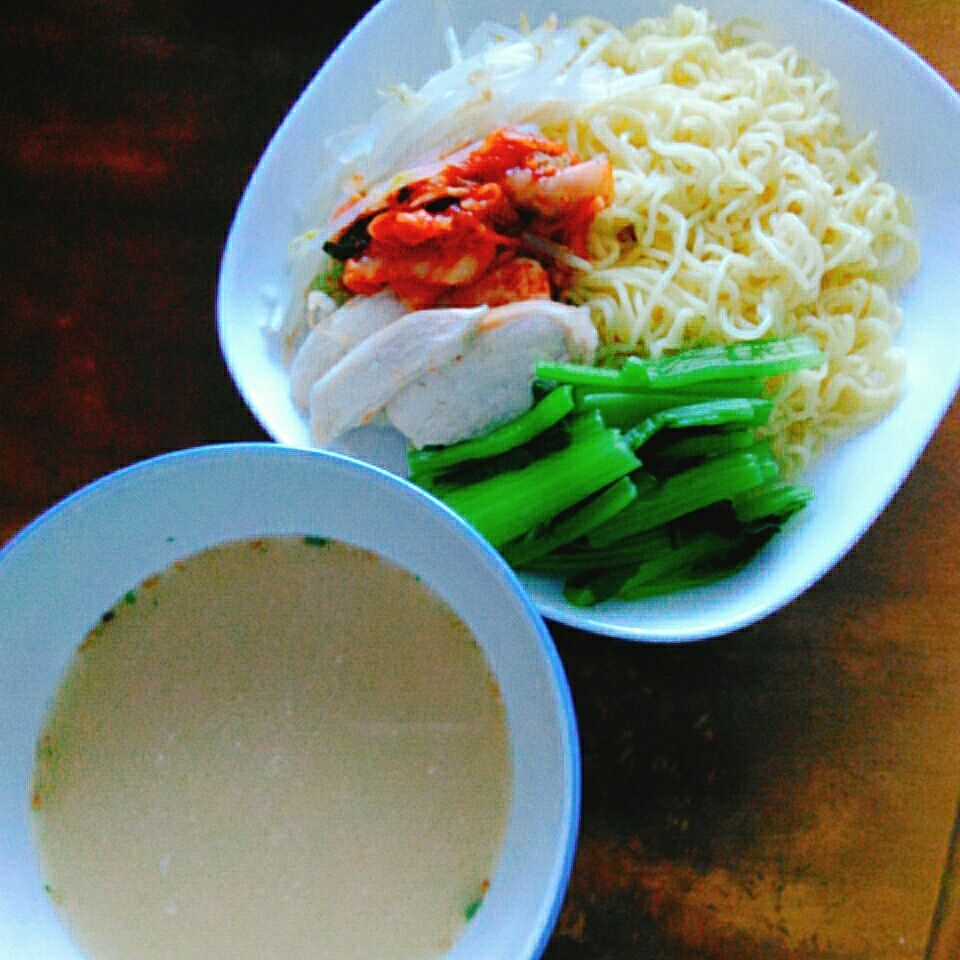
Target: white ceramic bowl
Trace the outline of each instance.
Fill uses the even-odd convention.
[[[930,67],[886,31],[836,0],[703,0],[720,23],[743,14],[760,20],[770,41],[792,45],[833,72],[840,82],[842,107],[848,126],[859,131],[877,130],[883,175],[913,198],[922,248],[922,268],[901,300],[906,321],[898,343],[906,350],[908,369],[902,403],[882,423],[820,460],[804,479],[813,486],[817,499],[744,572],[728,581],[683,594],[627,604],[611,602],[586,612],[566,604],[556,578],[523,578],[540,610],[550,618],[595,632],[644,640],[687,640],[720,634],[749,624],[778,609],[816,581],[845,554],[882,511],[915,464],[959,387],[960,367],[960,180],[953,173],[960,150],[960,98]],[[379,91],[402,80],[416,86],[449,62],[434,0],[383,0],[350,34],[316,76],[282,124],[254,174],[239,207],[223,257],[218,304],[220,336],[226,361],[245,400],[271,437],[288,444],[309,445],[307,426],[289,398],[288,380],[280,360],[270,351],[261,329],[269,316],[262,289],[283,284],[286,247],[302,226],[298,213],[311,188],[323,139],[373,113]],[[522,13],[534,25],[554,11],[563,19],[590,11],[622,24],[670,10],[672,0],[487,0],[451,0],[446,4],[458,36],[465,38],[482,19],[517,27]],[[403,464],[397,437],[371,431],[351,438],[352,452],[397,470]]]
[[[28,837],[28,782],[45,707],[82,637],[126,591],[178,558],[231,539],[276,535],[312,534],[337,538],[377,552],[421,577],[458,612],[479,640],[503,693],[513,750],[513,797],[503,854],[484,903],[449,956],[453,960],[536,960],[544,949],[559,910],[572,865],[580,808],[579,748],[571,699],[562,667],[544,623],[511,571],[484,541],[443,505],[388,473],[342,456],[263,444],[204,448],[168,455],[125,470],[94,483],[44,514],[0,552],[0,863],[0,952],[5,957],[80,960],[44,895]]]

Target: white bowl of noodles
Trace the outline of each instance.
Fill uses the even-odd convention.
[[[705,5],[714,24],[744,39],[762,38],[771,49],[746,84],[712,92],[713,106],[692,111],[662,96],[655,108],[674,141],[644,143],[679,177],[700,158],[718,174],[684,188],[710,194],[729,221],[736,220],[737,190],[719,176],[736,157],[740,188],[762,206],[764,188],[776,186],[778,228],[764,212],[751,239],[749,226],[724,249],[710,250],[717,231],[699,233],[696,215],[675,228],[660,252],[661,272],[628,285],[579,283],[571,296],[588,302],[609,339],[636,340],[640,350],[655,354],[717,333],[741,339],[808,328],[838,356],[829,378],[802,383],[779,409],[779,422],[795,421],[777,442],[783,459],[814,489],[815,498],[739,575],[705,588],[628,603],[610,601],[585,611],[565,602],[558,579],[524,575],[524,583],[546,617],[599,633],[641,640],[688,640],[717,635],[752,623],[793,599],[838,561],[879,515],[909,473],[947,409],[960,383],[960,274],[954,268],[960,253],[960,185],[943,175],[960,148],[960,98],[928,65],[880,27],[834,0],[716,0]],[[384,0],[363,19],[319,72],[278,130],[243,196],[225,249],[217,305],[223,353],[241,393],[268,433],[283,444],[310,445],[308,423],[290,399],[289,379],[276,331],[292,286],[290,242],[323,225],[318,211],[331,205],[330,173],[352,172],[358,155],[372,173],[395,173],[386,149],[423,149],[451,134],[426,107],[418,126],[398,123],[380,110],[376,136],[356,139],[357,126],[383,107],[383,91],[403,85],[415,91],[456,57],[473,56],[470,38],[488,20],[517,31],[524,21],[535,27],[555,13],[560,27],[589,13],[624,28],[644,17],[671,17],[671,3],[512,2],[433,4],[432,0]],[[754,90],[775,91],[783,73],[799,76],[806,100],[831,107],[831,82],[820,72],[805,74],[806,60],[833,76],[846,143],[834,143],[830,109],[815,115],[788,104],[763,114],[751,161],[745,144],[707,130],[710,110]],[[369,427],[342,438],[339,449],[401,473],[404,467],[402,440],[392,431]],[[694,12],[673,16],[672,29],[692,51],[668,79],[696,87],[701,43]],[[647,165],[645,205],[633,234],[671,214],[654,209],[677,187]],[[505,118],[554,124],[564,108],[518,101],[510,92],[497,106]],[[778,160],[777,176],[763,183],[763,165],[779,148],[785,132],[812,143],[807,159]],[[697,277],[669,246],[677,237],[713,271]],[[831,185],[839,176],[849,220],[830,221]],[[898,197],[908,198],[921,259],[915,271],[907,208]],[[612,124],[606,132],[612,154],[625,127]],[[534,100],[546,87],[542,76],[526,96]],[[812,403],[816,410],[804,427],[804,409]],[[739,116],[750,118],[751,104],[743,103]],[[811,181],[805,163],[820,167]],[[597,263],[610,249],[596,246]]]

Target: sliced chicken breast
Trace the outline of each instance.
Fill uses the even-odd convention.
[[[323,446],[344,432],[372,421],[403,388],[430,369],[439,368],[463,354],[476,335],[489,308],[488,307],[433,309],[409,313],[368,337],[351,350],[312,386],[309,407],[311,437],[316,444]]]
[[[351,350],[368,337],[381,330],[409,312],[392,291],[386,289],[372,296],[356,296],[328,315],[311,331],[295,354],[290,366],[291,392],[294,402],[301,411],[308,413],[310,393],[314,384]]]
[[[310,399],[311,434],[315,443],[323,446],[343,432],[371,421],[384,410],[391,423],[418,447],[429,444],[448,444],[476,435],[523,412],[532,403],[531,385],[538,360],[566,360],[588,363],[594,358],[599,338],[585,307],[578,308],[543,300],[529,300],[494,308],[424,310],[409,314],[362,341],[329,370],[312,388]]]
[[[390,422],[418,448],[427,445],[447,445],[478,435],[519,415],[531,406],[535,363],[542,361],[593,362],[599,338],[586,307],[576,308],[550,301],[530,299],[489,310],[475,339],[464,353],[442,367],[426,370],[392,399],[385,409]]]

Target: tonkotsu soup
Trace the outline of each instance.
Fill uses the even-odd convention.
[[[76,941],[92,960],[250,960],[431,958],[452,947],[484,896],[505,835],[511,777],[509,736],[499,689],[473,635],[451,608],[411,574],[370,552],[335,541],[306,538],[269,538],[224,544],[176,563],[128,593],[85,638],[54,699],[39,743],[33,783],[33,831],[46,890]]]

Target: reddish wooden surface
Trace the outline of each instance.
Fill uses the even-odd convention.
[[[934,960],[960,955],[960,931],[953,908],[959,881],[949,873],[939,915],[936,910],[960,791],[960,508],[960,433],[956,404],[905,486],[869,533],[834,571],[781,613],[732,636],[689,646],[651,647],[594,637],[557,627],[554,632],[574,691],[584,753],[584,817],[573,881],[547,955],[552,960],[715,958],[922,958],[936,914],[944,918]],[[0,240],[0,539],[5,539],[55,501],[106,472],[154,454],[195,444],[264,438],[229,381],[215,337],[214,294],[220,254],[236,203],[261,151],[284,113],[362,7],[305,8],[286,0],[264,4],[202,0],[47,0],[1,13]],[[862,0],[861,8],[918,50],[955,86],[960,84],[960,9],[950,0]]]

